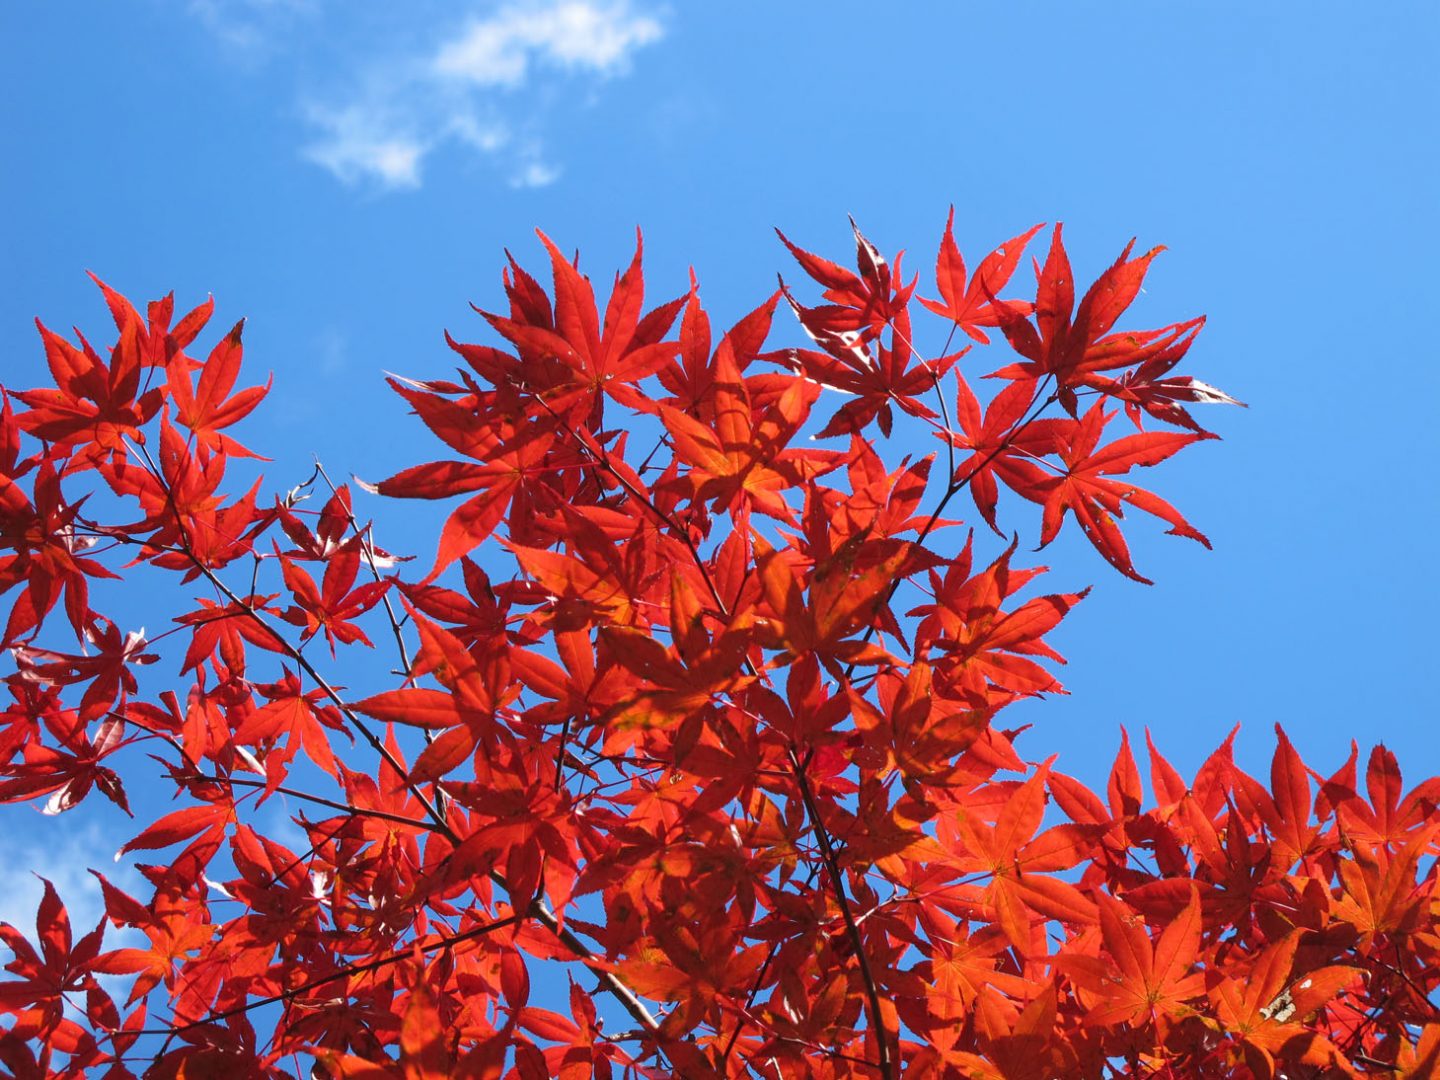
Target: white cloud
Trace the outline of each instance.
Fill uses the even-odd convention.
[[[567,0],[540,9],[505,8],[488,18],[472,20],[457,39],[443,44],[433,60],[433,69],[440,77],[452,77],[480,86],[517,86],[527,78],[532,55],[564,67],[606,74],[624,70],[633,50],[660,40],[664,30],[653,17],[632,13],[624,3],[599,5],[588,0]]]
[[[119,841],[104,835],[94,823],[76,831],[46,822],[29,831],[34,840],[19,840],[19,830],[11,830],[0,849],[0,858],[13,869],[0,896],[0,922],[8,922],[33,940],[36,912],[44,890],[42,878],[51,881],[67,910],[75,940],[93,930],[104,910],[101,886],[87,868],[101,869],[113,883],[125,888],[134,874],[128,867],[114,867],[112,858]]]
[[[510,180],[511,186],[517,188],[536,188],[546,186],[558,179],[561,174],[559,169],[538,161],[533,161],[526,164],[513,174]]]
[[[494,163],[513,188],[532,188],[553,183],[562,173],[544,149],[545,113],[576,89],[574,79],[595,80],[625,74],[636,51],[662,39],[664,31],[658,18],[633,9],[629,0],[532,0],[493,9],[465,21],[447,35],[435,34],[399,49],[349,59],[340,74],[343,90],[312,98],[301,114],[315,134],[301,154],[348,185],[367,185],[387,192],[420,187],[427,162],[443,147],[460,148]]]
[[[310,17],[316,15],[319,0],[187,0],[186,8],[191,16],[199,20],[233,55],[251,60],[271,50],[279,39],[283,39],[298,17]]]
[[[305,158],[327,169],[343,182],[351,184],[371,179],[387,190],[415,189],[421,183],[421,162],[429,147],[414,136],[398,129],[384,114],[361,105],[354,105],[338,110],[314,106],[307,110],[309,121],[324,133],[301,151]]]
[[[36,947],[40,946],[35,920],[44,891],[44,880],[51,881],[70,921],[72,944],[93,931],[105,913],[102,888],[89,867],[103,872],[111,884],[139,898],[150,895],[134,866],[113,864],[114,850],[121,840],[131,835],[122,824],[119,834],[107,835],[94,822],[79,828],[63,826],[52,818],[32,830],[11,829],[0,843],[0,857],[11,870],[0,893],[0,920],[13,926]],[[107,922],[101,944],[104,950],[145,946],[145,936],[137,929],[115,927]],[[99,975],[98,982],[118,1003],[124,1001],[134,976]],[[67,1008],[77,1020],[74,1001],[67,1001]],[[34,839],[19,840],[18,833],[26,832]],[[12,812],[22,812],[24,807],[12,807]]]
[[[482,124],[477,117],[461,109],[452,115],[446,132],[466,145],[485,153],[492,153],[505,146],[510,140],[510,135],[505,125],[497,120]]]

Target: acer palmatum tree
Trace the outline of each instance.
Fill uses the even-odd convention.
[[[381,496],[454,500],[428,571],[406,572],[362,512],[322,470],[282,497],[226,478],[255,454],[228,433],[266,394],[240,389],[241,327],[197,350],[212,304],[177,318],[170,297],[139,311],[101,284],[119,335],[108,355],[40,326],[54,386],[6,391],[0,435],[0,584],[10,601],[3,642],[14,660],[0,746],[0,798],[60,815],[88,798],[113,802],[122,855],[144,860],[130,893],[105,879],[101,925],[72,928],[63,898],[46,882],[34,934],[0,924],[11,958],[0,992],[0,1061],[12,1076],[488,1077],[493,1076],[1424,1077],[1440,1068],[1436,870],[1439,780],[1405,791],[1397,761],[1384,748],[1317,775],[1281,734],[1268,781],[1239,770],[1228,737],[1192,779],[1181,777],[1148,740],[1149,801],[1127,740],[1101,795],[1020,746],[1001,712],[1018,699],[1060,691],[1045,637],[1085,593],[1043,594],[999,524],[1001,486],[1040,510],[1021,525],[1047,545],[1071,516],[1105,561],[1140,582],[1120,525],[1134,508],[1205,544],[1174,507],[1132,476],[1209,437],[1189,409],[1233,399],[1176,369],[1203,324],[1199,318],[1153,330],[1117,330],[1156,252],[1122,254],[1079,298],[1057,225],[1030,298],[1011,282],[1037,226],[966,269],[951,218],[941,242],[931,300],[856,229],[856,272],[785,242],[804,272],[723,333],[714,331],[694,286],[647,310],[638,250],[600,310],[591,283],[549,239],[550,292],[511,258],[493,345],[449,344],[464,362],[452,376],[389,382],[450,453],[378,483]],[[171,627],[147,640],[122,612],[95,610],[96,580],[172,598]],[[894,430],[934,452],[895,461]],[[271,836],[282,802],[295,827]],[[982,360],[995,338],[1016,356]],[[967,499],[980,528],[959,527]]]

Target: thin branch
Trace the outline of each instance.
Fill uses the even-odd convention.
[[[542,398],[533,394],[534,399],[556,422],[561,431],[571,436],[586,454],[613,477],[626,493],[668,528],[687,548],[722,618],[728,620],[730,615],[728,607],[722,598],[698,550],[689,535],[689,531],[662,510],[644,493],[635,489],[634,485],[617,470],[602,447],[591,445],[589,440],[580,432],[564,423]]]
[[[361,542],[361,552],[375,581],[380,582],[384,580],[375,561],[374,554],[373,531],[369,526],[362,530],[352,510],[347,506],[346,515],[351,529]],[[402,668],[408,678],[413,674],[413,668],[399,619],[395,613],[387,592],[381,600],[392,630]],[[315,464],[316,471],[330,489],[333,496],[338,490],[317,457]]]
[[[206,565],[196,556],[188,538],[184,521],[174,500],[174,495],[143,445],[137,447],[153,477],[164,492],[176,525],[176,532],[184,554],[214,588],[279,642],[285,652],[312,680],[394,771],[403,778],[406,786],[447,838],[458,844],[458,838],[450,828],[444,817],[410,778],[407,771],[378,737],[300,651],[276,631],[262,615],[238,596]]]
[[[277,786],[271,790],[277,793],[300,799],[354,816],[382,820],[444,835],[440,827],[432,822],[376,809],[362,808],[283,786]],[[244,777],[199,774],[179,777],[182,781],[200,781],[223,784],[235,784],[246,787],[263,789],[268,787],[267,782]]]
[[[254,1009],[278,1003],[288,1002],[314,988],[356,975],[368,973],[413,956],[416,946],[424,953],[452,948],[458,944],[523,921],[524,916],[517,913],[503,919],[481,925],[429,944],[414,945],[368,962],[347,966],[328,975],[308,981],[281,993],[253,1000],[227,1010],[211,1014],[180,1026],[119,1033],[127,1035],[164,1035],[171,1036],[234,1017]]]
[[[388,591],[382,595],[381,600],[395,643],[403,674],[407,681],[414,678],[414,669],[402,628],[402,622],[395,612]],[[360,548],[374,580],[379,583],[385,580],[375,561],[373,529],[368,526],[362,530],[351,508],[346,506],[346,517],[351,530],[360,541]],[[435,805],[441,816],[448,819],[447,797],[438,784],[433,785]],[[316,474],[322,478],[334,496],[339,492],[317,456],[315,463]],[[433,743],[435,735],[429,728],[422,728],[422,737],[427,746]]]
[[[177,527],[177,533],[185,556],[219,592],[279,641],[288,656],[296,662],[340,711],[349,719],[400,778],[436,826],[435,830],[457,847],[462,842],[443,816],[419,789],[395,757],[305,657],[271,627],[266,619],[244,602],[208,567],[197,558],[190,544],[172,493],[143,446],[137,448],[154,478],[164,491]],[[637,1021],[658,1036],[659,1023],[635,993],[612,973],[599,966],[595,955],[539,900],[530,904],[529,915],[552,931],[624,1006]],[[491,877],[509,892],[509,887],[502,875],[492,871]],[[267,1002],[254,1002],[238,1008],[243,1011]]]
[[[952,473],[946,491],[912,542],[919,547],[936,526],[949,502],[992,462],[1008,449],[1030,423],[1034,422],[1045,409],[1057,400],[1055,393],[1041,399],[1049,381],[1048,375],[1037,387],[1025,414],[1010,430],[997,446],[974,467],[968,470],[963,480]],[[897,576],[888,589],[875,604],[874,612],[877,613],[890,603],[904,579]],[[866,643],[874,636],[876,626],[873,616],[860,642]],[[845,673],[847,681],[851,676],[856,666],[852,661]]]
[[[537,898],[532,902],[529,914],[554,934],[599,980],[601,988],[612,994],[658,1043],[660,1023],[634,991],[614,974],[597,965],[599,958],[567,927],[563,926],[558,918],[543,900]],[[491,879],[508,890],[503,878],[492,870]]]
[[[829,835],[821,819],[805,769],[792,748],[790,755],[794,777],[799,787],[803,803],[815,829],[824,864],[858,963],[866,994],[870,1024],[877,1044],[879,1070],[884,1080],[890,1080],[894,1075],[887,1034],[884,1025],[878,990],[864,947],[863,939],[850,907],[842,876]]]

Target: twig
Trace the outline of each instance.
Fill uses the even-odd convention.
[[[879,1071],[884,1080],[890,1080],[894,1075],[887,1034],[884,1026],[878,991],[865,951],[863,938],[850,908],[842,876],[829,835],[824,826],[809,783],[807,774],[793,748],[790,752],[793,774],[799,788],[807,813],[814,825],[825,868],[829,877],[860,971],[866,994],[870,1023],[877,1045]]]
[[[451,948],[464,941],[478,938],[495,930],[520,923],[525,917],[517,913],[502,919],[475,927],[427,945],[418,944],[360,964],[349,965],[328,975],[308,981],[281,993],[250,1001],[223,1011],[209,1014],[197,1020],[173,1027],[118,1033],[128,1035],[164,1035],[171,1036],[237,1016],[256,1008],[283,1002],[288,1002],[311,989],[355,975],[368,973],[412,956],[416,947],[423,953]]]

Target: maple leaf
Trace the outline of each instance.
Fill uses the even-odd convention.
[[[455,1059],[450,1029],[440,1019],[434,997],[421,976],[408,991],[401,1023],[398,1061],[381,1064],[369,1059],[321,1048],[315,1051],[316,1058],[334,1077],[349,1080],[471,1080],[484,1074]]]
[[[1122,403],[1129,418],[1139,429],[1143,412],[1163,421],[1197,432],[1205,431],[1180,403],[1245,405],[1222,391],[1191,376],[1168,375],[1185,355],[1205,321],[1202,316],[1154,331],[1115,335],[1114,351],[1123,358],[1123,364],[1136,366],[1114,379],[1092,372],[1085,375],[1083,383]]]
[[[1139,292],[1150,263],[1164,249],[1159,246],[1132,260],[1133,240],[1089,288],[1076,309],[1074,277],[1061,237],[1062,226],[1057,223],[1044,267],[1037,265],[1037,297],[1033,309],[1035,322],[1032,326],[1023,309],[988,294],[1001,328],[1012,348],[1024,359],[994,373],[995,378],[1054,378],[1063,404],[1074,416],[1075,406],[1074,388],[1094,371],[1126,366],[1142,341],[1133,335],[1110,335],[1111,329]]]
[[[882,647],[866,639],[854,639],[851,635],[881,618],[878,607],[888,596],[897,571],[912,556],[908,542],[871,537],[864,531],[844,541],[828,558],[816,563],[803,585],[788,554],[772,549],[762,537],[754,537],[757,566],[768,610],[760,627],[766,645],[781,650],[777,665],[812,652],[831,673],[840,675],[839,664],[880,664],[890,656]]]
[[[256,687],[268,699],[268,703],[250,713],[233,734],[236,744],[259,745],[286,735],[286,743],[265,759],[272,784],[279,784],[282,764],[288,762],[302,746],[313,763],[332,775],[336,775],[336,763],[325,728],[349,734],[344,722],[333,705],[319,705],[328,697],[324,689],[303,691],[299,678],[286,667],[279,683]]]
[[[548,1048],[543,1052],[550,1075],[563,1080],[586,1080],[591,1077],[607,1077],[616,1052],[614,1046],[606,1040],[599,1026],[596,1008],[589,994],[571,979],[569,997],[572,1020],[568,1020],[553,1012],[532,1007],[524,1009],[519,1018],[519,1024],[549,1043],[559,1044]]]
[[[402,822],[420,820],[421,807],[414,788],[408,782],[404,754],[396,740],[394,728],[389,728],[386,733],[384,744],[386,752],[375,775],[348,769],[343,763],[337,763],[340,779],[345,791],[348,804],[359,809],[357,824],[361,833],[379,842],[388,850],[399,850],[414,866],[421,862],[415,840],[415,830]],[[375,815],[364,814],[366,810],[380,811]]]
[[[997,925],[986,926],[967,934],[963,926],[939,910],[926,910],[921,917],[927,928],[927,937],[930,944],[930,958],[917,968],[917,973],[931,984],[927,996],[927,1011],[941,1022],[964,1022],[987,987],[1013,997],[1023,997],[1029,989],[1026,979],[997,967],[997,959],[1009,949],[1009,941]]]
[[[997,478],[1018,492],[1044,485],[1047,475],[1036,463],[1053,448],[1055,421],[1026,419],[1036,402],[1037,383],[1029,378],[1012,381],[988,404],[982,420],[979,403],[967,381],[957,372],[956,420],[960,431],[936,433],[955,447],[972,453],[955,465],[954,483],[967,485],[975,505],[992,531],[1001,534],[995,518],[998,499]]]
[[[969,336],[980,344],[989,344],[989,338],[980,327],[999,327],[1000,317],[993,299],[1012,277],[1029,242],[1043,226],[1038,224],[1004,243],[981,261],[967,287],[965,263],[953,236],[954,210],[951,206],[936,263],[936,284],[941,296],[940,302],[921,298],[920,303],[933,313],[954,322]],[[1032,310],[1032,305],[1023,302],[1007,301],[1007,312],[1014,316],[1024,316]]]
[[[1187,522],[1174,507],[1158,496],[1127,482],[1109,478],[1128,473],[1132,468],[1155,465],[1191,444],[1209,436],[1191,433],[1147,433],[1123,437],[1103,446],[1098,445],[1104,429],[1113,416],[1097,401],[1078,422],[1055,430],[1056,451],[1065,467],[1059,475],[1039,478],[1015,487],[1018,493],[1043,505],[1040,546],[1048,545],[1058,533],[1065,513],[1070,511],[1093,546],[1113,566],[1128,577],[1145,584],[1153,584],[1134,568],[1125,539],[1115,519],[1123,519],[1125,503],[1169,522],[1169,534],[1188,537],[1209,548],[1210,542]]]
[[[472,811],[468,824],[458,832],[460,841],[453,859],[460,868],[501,867],[508,887],[516,897],[537,897],[542,878],[549,901],[560,910],[568,904],[573,893],[578,872],[577,845],[569,822],[575,809],[570,799],[556,790],[551,763],[531,761],[501,769],[479,767],[474,782],[446,781],[444,789],[458,803]],[[424,776],[424,754],[414,770]]]
[[[1427,887],[1416,882],[1416,869],[1420,859],[1440,832],[1440,822],[1432,822],[1411,836],[1398,853],[1391,855],[1386,847],[1376,847],[1373,854],[1360,845],[1353,850],[1354,859],[1340,862],[1339,873],[1345,891],[1332,907],[1336,917],[1349,921],[1363,934],[1400,933],[1408,930],[1424,917],[1427,909]]]
[[[0,802],[47,794],[51,795],[40,811],[51,816],[73,809],[95,788],[129,815],[130,808],[121,778],[114,770],[101,764],[102,760],[124,746],[125,721],[120,717],[111,715],[98,725],[93,739],[87,735],[84,725],[76,719],[72,724],[50,724],[51,731],[59,728],[60,746],[45,746],[36,741],[26,747],[23,762],[0,767],[9,778],[0,780]]]
[[[685,412],[704,423],[714,423],[714,385],[721,352],[742,372],[760,354],[770,330],[776,305],[782,294],[779,289],[726,332],[712,354],[710,320],[700,303],[692,275],[692,292],[687,300],[680,331],[678,360],[669,362],[657,372],[658,380],[673,396],[665,400],[665,404]],[[649,412],[654,412],[653,404],[645,403],[633,407]]]
[[[1366,800],[1356,795],[1353,754],[1345,777],[1332,779],[1326,786],[1328,797],[1335,806],[1339,825],[1347,837],[1360,843],[1390,847],[1407,845],[1416,831],[1431,820],[1440,806],[1440,778],[1430,778],[1418,785],[1408,793],[1404,793],[1402,774],[1394,753],[1383,745],[1376,745],[1369,756],[1366,773]]]
[[[1044,872],[1068,869],[1083,860],[1095,830],[1076,825],[1058,825],[1036,835],[1044,813],[1047,762],[1012,793],[1000,809],[992,827],[963,805],[956,805],[950,813],[942,813],[937,828],[941,845],[958,853],[952,857],[954,866],[963,872],[987,872],[991,879],[982,892],[983,903],[1010,941],[1023,955],[1032,952],[1031,925],[1037,916],[1072,923],[1095,923],[1099,916],[1096,905],[1075,887]]]
[[[411,467],[375,485],[375,490],[390,497],[436,499],[478,491],[452,511],[441,532],[436,561],[425,583],[437,577],[445,568],[483,542],[507,516],[529,499],[543,500],[543,489],[554,466],[550,456],[556,439],[555,420],[548,415],[518,422],[500,417],[478,417],[473,409],[435,394],[420,391],[391,378],[390,386],[411,404],[433,433],[473,462],[439,461]]]
[[[415,675],[430,673],[446,690],[409,687],[378,694],[353,705],[356,711],[378,719],[421,727],[448,729],[428,745],[412,767],[411,776],[418,781],[436,779],[450,771],[475,750],[476,746],[496,736],[495,713],[510,703],[519,692],[512,681],[508,648],[496,647],[474,655],[454,634],[416,615],[414,620],[423,645],[414,667]]]
[[[524,713],[526,720],[538,727],[571,723],[590,717],[609,696],[599,688],[607,682],[618,682],[623,675],[623,670],[615,666],[598,671],[589,632],[580,630],[561,630],[553,638],[556,661],[526,649],[513,649],[509,654],[514,672],[528,691],[545,700],[531,705]]]
[[[846,860],[861,866],[872,864],[882,872],[895,877],[904,876],[907,862],[929,862],[946,859],[947,852],[923,829],[934,809],[926,803],[904,796],[891,802],[889,786],[876,779],[870,779],[861,784],[857,797],[857,810],[852,819],[838,829],[846,838]]]
[[[358,642],[369,647],[373,645],[363,631],[351,621],[377,604],[389,589],[389,581],[369,581],[353,587],[361,562],[362,537],[356,536],[333,552],[327,559],[321,586],[317,589],[313,579],[292,560],[280,556],[283,579],[297,603],[279,615],[287,622],[303,627],[302,642],[323,629],[333,657],[337,641],[347,644]]]
[[[892,402],[910,415],[932,420],[937,414],[918,398],[936,388],[941,378],[964,356],[964,350],[911,366],[915,359],[908,316],[903,312],[896,316],[895,333],[889,345],[878,345],[873,351],[854,331],[841,334],[816,328],[817,313],[799,304],[787,289],[782,288],[783,294],[810,337],[826,351],[791,349],[779,354],[788,367],[812,382],[852,397],[826,423],[815,437],[822,438],[843,434],[858,434],[877,418],[882,434],[889,436],[893,427]]]
[[[465,593],[430,585],[414,585],[396,582],[406,599],[417,609],[433,619],[450,624],[448,629],[469,646],[505,636],[510,603],[507,593],[496,589],[489,576],[477,563],[467,557],[460,559]]]
[[[25,591],[11,609],[3,640],[9,644],[39,625],[64,595],[66,613],[77,636],[83,637],[91,620],[87,577],[118,579],[118,575],[99,562],[78,554],[93,543],[78,533],[77,522],[81,503],[68,503],[61,492],[60,478],[50,458],[41,463],[36,473],[33,502],[9,476],[0,476],[0,550],[11,549],[16,554],[0,557],[0,594],[23,582]]]
[[[867,530],[880,535],[895,537],[925,529],[928,522],[930,532],[946,523],[915,514],[924,495],[934,458],[933,454],[912,463],[907,460],[893,471],[887,471],[885,464],[868,443],[856,436],[852,442],[846,469],[851,492],[831,503],[813,500],[807,508],[807,539],[821,536],[822,530],[809,520],[810,509],[829,524],[822,534],[842,540]],[[825,490],[813,484],[806,494],[823,495]]]
[[[855,241],[858,275],[796,246],[777,228],[777,235],[811,278],[825,287],[824,297],[831,305],[821,309],[809,309],[801,321],[808,333],[826,348],[831,344],[843,350],[853,346],[863,350],[863,343],[876,337],[885,327],[903,316],[915,287],[915,280],[905,287],[900,267],[901,256],[897,255],[893,269],[875,246],[861,233],[852,216],[850,223]]]
[[[214,297],[208,298],[183,316],[172,329],[171,325],[174,315],[174,292],[147,305],[146,317],[142,318],[131,302],[90,271],[86,274],[102,292],[116,327],[123,333],[133,331],[137,340],[142,364],[148,367],[165,367],[177,354],[190,345],[205,327],[214,311]]]
[[[1205,974],[1195,966],[1201,943],[1200,893],[1192,882],[1189,902],[1153,941],[1142,923],[1122,901],[1103,893],[1096,895],[1101,933],[1111,964],[1084,954],[1063,953],[1056,961],[1058,967],[1097,999],[1084,1018],[1084,1022],[1104,1025],[1157,1023],[1163,1042],[1168,1024],[1193,1014],[1195,1010],[1187,1003],[1203,997],[1206,991]]]
[[[197,838],[187,849],[186,855],[204,852],[203,861],[207,861],[223,840],[226,827],[236,820],[234,803],[222,798],[196,806],[182,808],[160,818],[122,846],[117,855],[136,850],[155,850],[165,848],[193,837]],[[177,864],[185,861],[183,856],[171,861]]]
[[[343,484],[335,489],[318,514],[314,531],[307,527],[285,502],[277,501],[276,511],[280,525],[286,535],[296,546],[296,550],[285,554],[303,558],[325,561],[346,544],[352,528],[362,535],[368,533],[355,522],[349,485]],[[381,553],[371,545],[365,552],[376,556],[378,564]]]
[[[1308,774],[1303,763],[1278,723],[1276,729],[1278,740],[1271,771],[1271,794],[1252,778],[1239,770],[1235,772],[1237,805],[1256,814],[1265,824],[1282,864],[1289,866],[1313,853],[1318,838],[1319,828],[1310,824],[1311,804]]]
[[[22,445],[21,430],[16,421],[8,390],[0,385],[0,476],[13,481],[25,475],[39,463],[41,455],[33,454],[26,458],[20,458]]]
[[[1053,1077],[1075,1075],[1078,1064],[1076,1051],[1056,1028],[1058,1016],[1055,986],[1053,981],[1041,987],[1019,1015],[1014,1018],[989,1003],[994,999],[982,997],[976,1014],[982,1033],[983,1056],[967,1051],[952,1051],[944,1054],[948,1063],[961,1067],[972,1080],[1049,1080]]]
[[[287,653],[287,643],[255,615],[280,614],[269,606],[278,594],[242,596],[233,602],[222,605],[202,597],[195,600],[201,605],[198,610],[174,618],[174,622],[193,628],[191,644],[186,653],[181,670],[182,674],[200,665],[209,657],[218,655],[228,668],[238,675],[243,675],[246,668],[245,642],[274,653]]]
[[[673,443],[676,458],[690,467],[687,477],[697,500],[709,501],[733,514],[753,509],[793,525],[795,518],[782,493],[841,464],[837,456],[819,451],[788,449],[787,445],[806,420],[819,388],[800,380],[792,380],[777,400],[755,416],[750,393],[734,359],[723,349],[717,355],[713,392],[716,419],[714,430],[677,409],[661,404],[658,411]]]
[[[897,674],[882,670],[877,677],[876,686],[879,708],[852,690],[850,703],[857,725],[864,735],[868,749],[883,758],[882,774],[894,767],[908,781],[942,784],[958,776],[964,770],[956,758],[981,738],[994,710],[974,707],[973,702],[951,698],[944,687],[935,687],[931,665],[919,660],[910,665],[902,680]]]
[[[129,667],[133,665],[148,665],[159,659],[157,654],[145,651],[147,644],[143,629],[122,635],[114,623],[102,617],[86,628],[85,640],[97,650],[94,655],[75,655],[27,646],[18,646],[12,650],[17,669],[25,679],[36,683],[59,686],[88,683],[80,704],[79,715],[80,723],[88,723],[106,715],[120,698],[122,708],[126,695],[139,689],[137,682]]]
[[[550,408],[572,420],[583,420],[592,430],[600,427],[604,393],[630,408],[643,407],[647,399],[633,385],[666,365],[678,352],[678,343],[659,340],[668,330],[684,298],[642,318],[643,297],[642,242],[638,229],[636,247],[630,266],[616,281],[601,325],[591,284],[543,232],[536,232],[551,258],[555,300],[552,325],[548,305],[533,304],[524,321],[481,312],[492,327],[523,352],[558,360],[573,372],[570,379],[546,397]]]
[[[257,512],[254,499],[260,484],[258,478],[246,494],[229,505],[219,489],[224,480],[228,456],[198,444],[193,450],[170,420],[167,411],[161,418],[158,476],[147,469],[112,470],[105,476],[116,494],[138,500],[147,517],[128,528],[135,533],[153,530],[141,546],[141,558],[148,558],[156,566],[184,571],[184,581],[203,575],[203,568],[217,570],[241,555],[253,554],[252,538],[269,525],[272,517]]]
[[[1361,974],[1355,968],[1343,966],[1318,969],[1298,978],[1294,971],[1295,956],[1299,941],[1299,931],[1286,935],[1243,963],[1239,970],[1207,972],[1208,992],[1218,1021],[1246,1047],[1248,1060],[1264,1075],[1273,1075],[1277,1054],[1287,1061],[1322,1066],[1331,1066],[1340,1055],[1324,1034],[1306,1027],[1301,1021]]]
[[[558,552],[512,543],[506,544],[524,571],[538,582],[544,602],[544,621],[559,632],[593,624],[648,625],[641,599],[648,593],[650,584],[660,578],[666,569],[659,563],[653,546],[638,541],[650,531],[647,523],[622,517],[619,522],[623,534],[637,542],[618,548],[605,533],[606,515],[597,508],[566,509],[563,514],[568,525],[567,552]]]
[[[243,352],[241,338],[244,322],[242,318],[212,350],[204,364],[197,384],[192,387],[189,357],[177,351],[167,366],[167,388],[176,410],[176,420],[190,430],[200,444],[233,457],[260,457],[229,436],[221,433],[221,429],[232,426],[255,409],[269,391],[271,384],[244,389],[227,398],[238,376]]]
[[[157,908],[153,913],[100,878],[106,889],[107,909],[113,918],[116,912],[112,904],[127,905],[132,923],[149,938],[149,948],[123,948],[98,955],[91,965],[91,971],[109,974],[137,976],[129,994],[127,1006],[141,999],[154,987],[162,982],[168,989],[177,985],[176,964],[196,953],[211,940],[215,928],[208,923],[196,921],[192,912],[175,898],[157,898]],[[112,895],[119,893],[119,901],[112,901]]]
[[[1049,595],[1033,598],[1011,612],[1002,611],[1001,604],[1046,569],[1013,570],[1010,566],[1014,543],[983,572],[970,576],[973,535],[957,558],[949,565],[943,578],[933,569],[929,575],[934,602],[917,606],[907,614],[922,617],[914,632],[917,656],[937,649],[943,657],[938,666],[948,686],[978,709],[1022,695],[1065,692],[1059,682],[1029,657],[1037,655],[1061,664],[1065,660],[1041,640],[1088,592]]]
[[[725,924],[704,924],[677,917],[652,920],[654,943],[640,955],[622,960],[618,966],[627,983],[645,996],[677,1003],[674,1024],[679,1031],[714,1009],[716,1000],[751,982],[763,962],[767,949],[762,945],[737,948],[736,929]]]
[[[602,626],[599,636],[607,657],[632,676],[635,684],[601,720],[620,729],[680,724],[710,704],[718,694],[733,694],[752,682],[754,677],[741,673],[752,638],[746,619],[734,622],[713,636],[704,628],[704,613],[693,588],[682,575],[672,575],[670,594],[670,628],[675,644],[668,649],[648,633],[631,627]]]
[[[30,410],[16,418],[21,429],[38,438],[79,451],[76,466],[93,465],[111,454],[120,459],[124,454],[124,439],[144,442],[140,429],[158,412],[164,397],[159,387],[140,392],[143,324],[132,310],[116,319],[122,333],[107,364],[81,335],[78,349],[36,320],[55,387],[13,393]]]
[[[14,981],[0,982],[0,1011],[15,1016],[21,1031],[46,1035],[61,1025],[66,993],[100,993],[90,973],[103,939],[104,919],[77,943],[73,940],[68,912],[49,879],[40,878],[45,888],[36,917],[37,940],[41,944],[39,953],[23,934],[9,923],[0,922],[0,939],[15,957],[4,969],[19,977]]]

